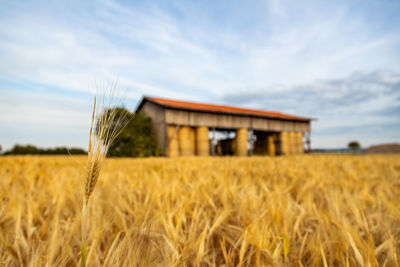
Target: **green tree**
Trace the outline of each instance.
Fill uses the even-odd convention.
[[[5,152],[4,154],[7,155],[24,155],[28,154],[32,155],[36,154],[40,154],[40,149],[32,145],[20,145],[16,144],[11,150]]]
[[[66,155],[70,154],[73,155],[86,154],[87,152],[82,149],[78,148],[71,148],[69,149],[65,147],[60,147],[45,149],[35,147],[37,146],[29,145],[20,145],[16,144],[13,148],[5,152],[4,151],[4,155],[58,155]]]
[[[350,143],[349,141],[348,147],[353,150],[357,150],[361,148],[360,143],[357,141],[351,141]]]
[[[116,108],[105,112],[116,112],[115,121],[121,118],[130,121],[114,141],[110,147],[107,155],[111,157],[140,157],[159,156],[162,154],[160,149],[158,148],[151,119],[141,114],[133,114],[123,108]]]

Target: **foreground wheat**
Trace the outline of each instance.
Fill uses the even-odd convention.
[[[123,158],[105,160],[95,190],[91,195],[88,215],[87,266],[196,266],[321,266],[343,266],[400,267],[400,155],[300,155],[283,157],[206,157],[133,159]],[[21,266],[80,266],[81,241],[80,237],[82,198],[82,179],[87,173],[78,166],[87,162],[87,156],[64,157],[60,156],[2,156],[0,160],[0,266],[16,267]],[[142,248],[146,244],[141,236],[147,238],[151,244],[150,259]],[[140,261],[144,254],[146,262]]]
[[[96,97],[94,97],[94,102],[89,137],[87,170],[85,182],[85,189],[83,198],[82,215],[82,237],[81,260],[81,266],[86,266],[86,250],[87,228],[87,210],[90,196],[97,182],[102,166],[104,160],[111,144],[116,137],[127,123],[124,116],[116,118],[117,111],[111,107],[112,95],[106,107],[105,104],[105,97],[103,96],[102,106],[96,114]],[[93,127],[95,127],[95,131],[93,131]]]

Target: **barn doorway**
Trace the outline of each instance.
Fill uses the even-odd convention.
[[[257,155],[267,155],[271,156],[280,155],[281,153],[279,136],[278,132],[260,131],[254,130],[252,136],[253,143],[252,150],[252,154]]]
[[[235,154],[235,145],[236,131],[231,129],[227,129],[215,128],[214,129],[210,129],[209,135],[210,145],[210,155],[221,156],[231,156]]]

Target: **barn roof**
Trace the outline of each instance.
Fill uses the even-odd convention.
[[[288,120],[292,120],[309,121],[313,119],[311,118],[296,116],[278,112],[262,110],[237,107],[222,105],[211,104],[192,102],[177,100],[168,99],[157,97],[152,97],[144,96],[137,109],[138,111],[145,101],[149,101],[163,107],[168,108],[186,110],[227,114],[233,114],[249,116],[256,116],[263,117],[276,118]]]

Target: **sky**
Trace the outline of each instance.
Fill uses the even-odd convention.
[[[374,144],[400,142],[400,15],[400,1],[367,0],[359,1],[295,1],[275,0],[253,1],[0,1],[0,144],[4,151],[16,144],[31,144],[46,148],[55,146],[86,147],[90,123],[92,97],[98,87],[118,82],[118,86],[125,96],[123,105],[133,111],[143,95],[277,111],[316,118],[312,123],[312,148],[333,148],[346,147],[349,141],[358,140],[364,148]]]

